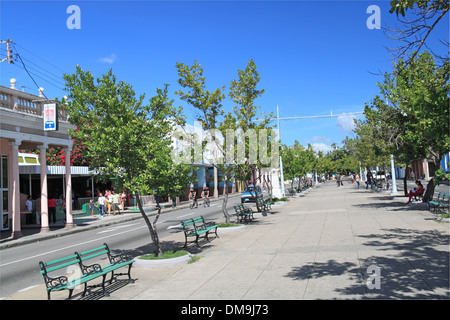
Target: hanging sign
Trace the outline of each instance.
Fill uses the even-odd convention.
[[[43,116],[44,122],[44,131],[57,131],[58,129],[58,123],[57,104],[55,103],[51,104],[44,104]]]

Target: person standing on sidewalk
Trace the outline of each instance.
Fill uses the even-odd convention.
[[[103,216],[105,212],[105,202],[106,198],[104,197],[102,193],[99,193],[98,204],[100,215],[100,217],[104,217]]]
[[[367,190],[370,183],[371,189],[373,189],[373,176],[370,170],[368,170],[367,175],[367,181],[366,188]]]
[[[357,189],[359,189],[360,185],[360,177],[358,173],[356,173],[355,178],[355,180],[357,184]]]
[[[92,199],[90,199],[89,206],[91,213],[91,217],[94,218],[94,209],[95,205]]]
[[[107,204],[108,215],[109,217],[111,213],[112,203],[113,205],[112,195],[111,191],[107,190],[106,192]]]
[[[48,199],[48,203],[49,219],[50,223],[53,220],[54,225],[56,222],[56,199],[53,197],[52,197]]]
[[[112,198],[113,210],[113,214],[116,215],[116,211],[118,211],[119,214],[121,214],[119,207],[120,198],[119,194],[116,194],[115,191],[112,191]]]

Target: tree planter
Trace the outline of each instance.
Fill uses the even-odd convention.
[[[140,256],[136,257],[134,262],[133,267],[140,268],[159,268],[175,266],[187,264],[188,262],[192,260],[192,255],[189,253],[185,254],[185,255],[178,257],[166,259],[157,259],[153,260],[145,259],[141,259]]]
[[[242,231],[246,229],[246,225],[239,225],[235,226],[223,227],[218,227],[217,230],[218,234],[228,233],[233,232]]]

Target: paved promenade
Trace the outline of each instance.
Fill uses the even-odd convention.
[[[328,182],[300,197],[292,198],[285,205],[273,207],[272,212],[264,216],[260,215],[242,231],[223,234],[205,245],[197,255],[202,257],[197,262],[181,266],[147,269],[133,268],[132,275],[136,280],[133,285],[120,282],[110,286],[111,295],[107,297],[95,293],[87,298],[107,300],[156,300],[160,299],[177,300],[220,300],[225,299],[238,300],[307,299],[449,299],[449,240],[450,230],[448,223],[439,223],[433,220],[433,215],[418,204],[406,204],[407,198],[391,198],[388,193],[378,193],[363,189],[357,190],[354,185],[346,184],[342,187],[336,187],[336,183]],[[47,299],[43,285],[14,295],[9,299]],[[367,286],[369,266],[379,273],[373,274],[372,289]],[[177,234],[164,241],[183,242],[185,237],[181,234]],[[66,299],[67,292],[53,296],[56,299]]]

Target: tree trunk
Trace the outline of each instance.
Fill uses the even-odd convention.
[[[155,219],[153,223],[150,222],[150,220],[143,209],[139,196],[139,192],[137,190],[135,193],[136,199],[140,212],[144,219],[148,227],[152,240],[156,247],[155,255],[159,256],[157,257],[162,257],[163,253],[161,243],[159,239],[159,238],[156,227],[156,223],[159,218],[161,212],[161,208],[159,204],[158,197],[156,197],[156,199],[157,203],[156,208],[158,211]]]
[[[435,188],[434,181],[434,176],[429,182],[427,185],[426,190],[423,196],[423,202],[428,202],[432,200],[434,195]],[[433,161],[435,165],[435,172],[440,169],[440,157],[433,156]]]
[[[269,177],[267,182],[266,180],[266,184],[270,200],[271,202],[272,200],[272,196],[273,198],[272,191],[272,183],[270,178]],[[270,188],[269,186],[270,184]]]
[[[435,187],[434,182],[434,178],[432,178],[427,185],[426,190],[423,196],[423,202],[428,202],[432,200],[433,198]]]
[[[404,185],[404,193],[405,197],[408,196],[407,178],[407,175],[408,165],[407,163],[405,170]]]
[[[227,210],[228,194],[228,189],[229,181],[228,174],[225,179],[225,194],[222,205],[222,211],[226,221],[226,223],[230,223],[231,218],[230,215]]]

